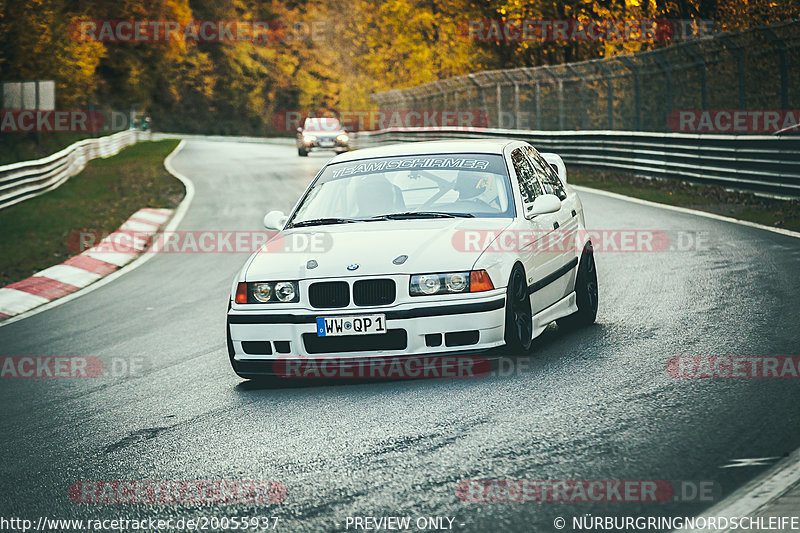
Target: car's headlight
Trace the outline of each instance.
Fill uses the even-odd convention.
[[[409,290],[410,296],[420,296],[440,294],[453,294],[488,291],[494,288],[488,273],[484,270],[463,272],[411,275]]]
[[[309,143],[317,140],[317,137],[313,135],[303,135],[303,138],[304,142]]]
[[[259,302],[268,302],[274,294],[273,287],[271,283],[253,283],[252,286],[251,293],[255,300]]]
[[[290,303],[299,301],[299,293],[297,281],[282,281],[280,282],[240,282],[237,286],[237,290],[235,300],[237,304],[256,303]]]
[[[348,142],[349,138],[350,137],[346,134],[341,134],[336,137],[337,142],[338,141],[344,143]]]
[[[275,295],[280,302],[289,302],[294,301],[297,295],[297,290],[294,282],[280,282],[275,284]]]
[[[445,286],[449,292],[464,292],[469,286],[469,277],[467,273],[455,273],[453,274],[448,274],[444,276]]]

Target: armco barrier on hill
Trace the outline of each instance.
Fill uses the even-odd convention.
[[[52,155],[41,159],[0,166],[0,209],[4,208],[34,197],[56,188],[83,169],[88,161],[97,158],[105,158],[116,154],[123,148],[136,143],[140,139],[150,134],[135,130],[127,130],[113,135],[79,141]]]

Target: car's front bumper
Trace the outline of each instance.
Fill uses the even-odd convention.
[[[319,139],[312,141],[301,141],[300,144],[303,149],[307,151],[323,150],[344,151],[349,150],[349,142],[344,142],[337,140],[332,140]]]
[[[318,357],[282,356],[277,359],[248,359],[234,362],[237,372],[244,376],[307,379],[321,378],[326,379],[369,380],[384,379],[472,378],[489,376],[494,360],[500,359],[502,353],[495,349],[481,349],[421,355],[410,355],[339,357]]]
[[[227,319],[233,360],[238,361],[266,361],[297,357],[305,358],[344,357],[372,358],[389,356],[445,354],[494,348],[504,343],[505,293],[504,289],[496,289],[468,299],[433,302],[410,302],[388,307],[351,308],[332,310],[296,308],[298,309],[266,310],[230,309]],[[387,333],[374,335],[331,337],[317,337],[316,318],[323,317],[369,315],[385,314]]]

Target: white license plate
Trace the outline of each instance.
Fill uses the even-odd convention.
[[[334,146],[334,142],[332,141],[321,141],[320,143],[320,147],[332,147]]]
[[[386,333],[386,322],[385,315],[381,314],[373,315],[344,316],[338,317],[319,317],[316,319],[318,336],[340,336],[374,334],[381,334]]]

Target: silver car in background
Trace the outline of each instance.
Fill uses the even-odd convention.
[[[299,156],[303,157],[307,156],[309,152],[317,150],[332,150],[338,154],[349,151],[349,136],[335,117],[309,117],[305,119],[304,125],[297,130],[296,142]]]

